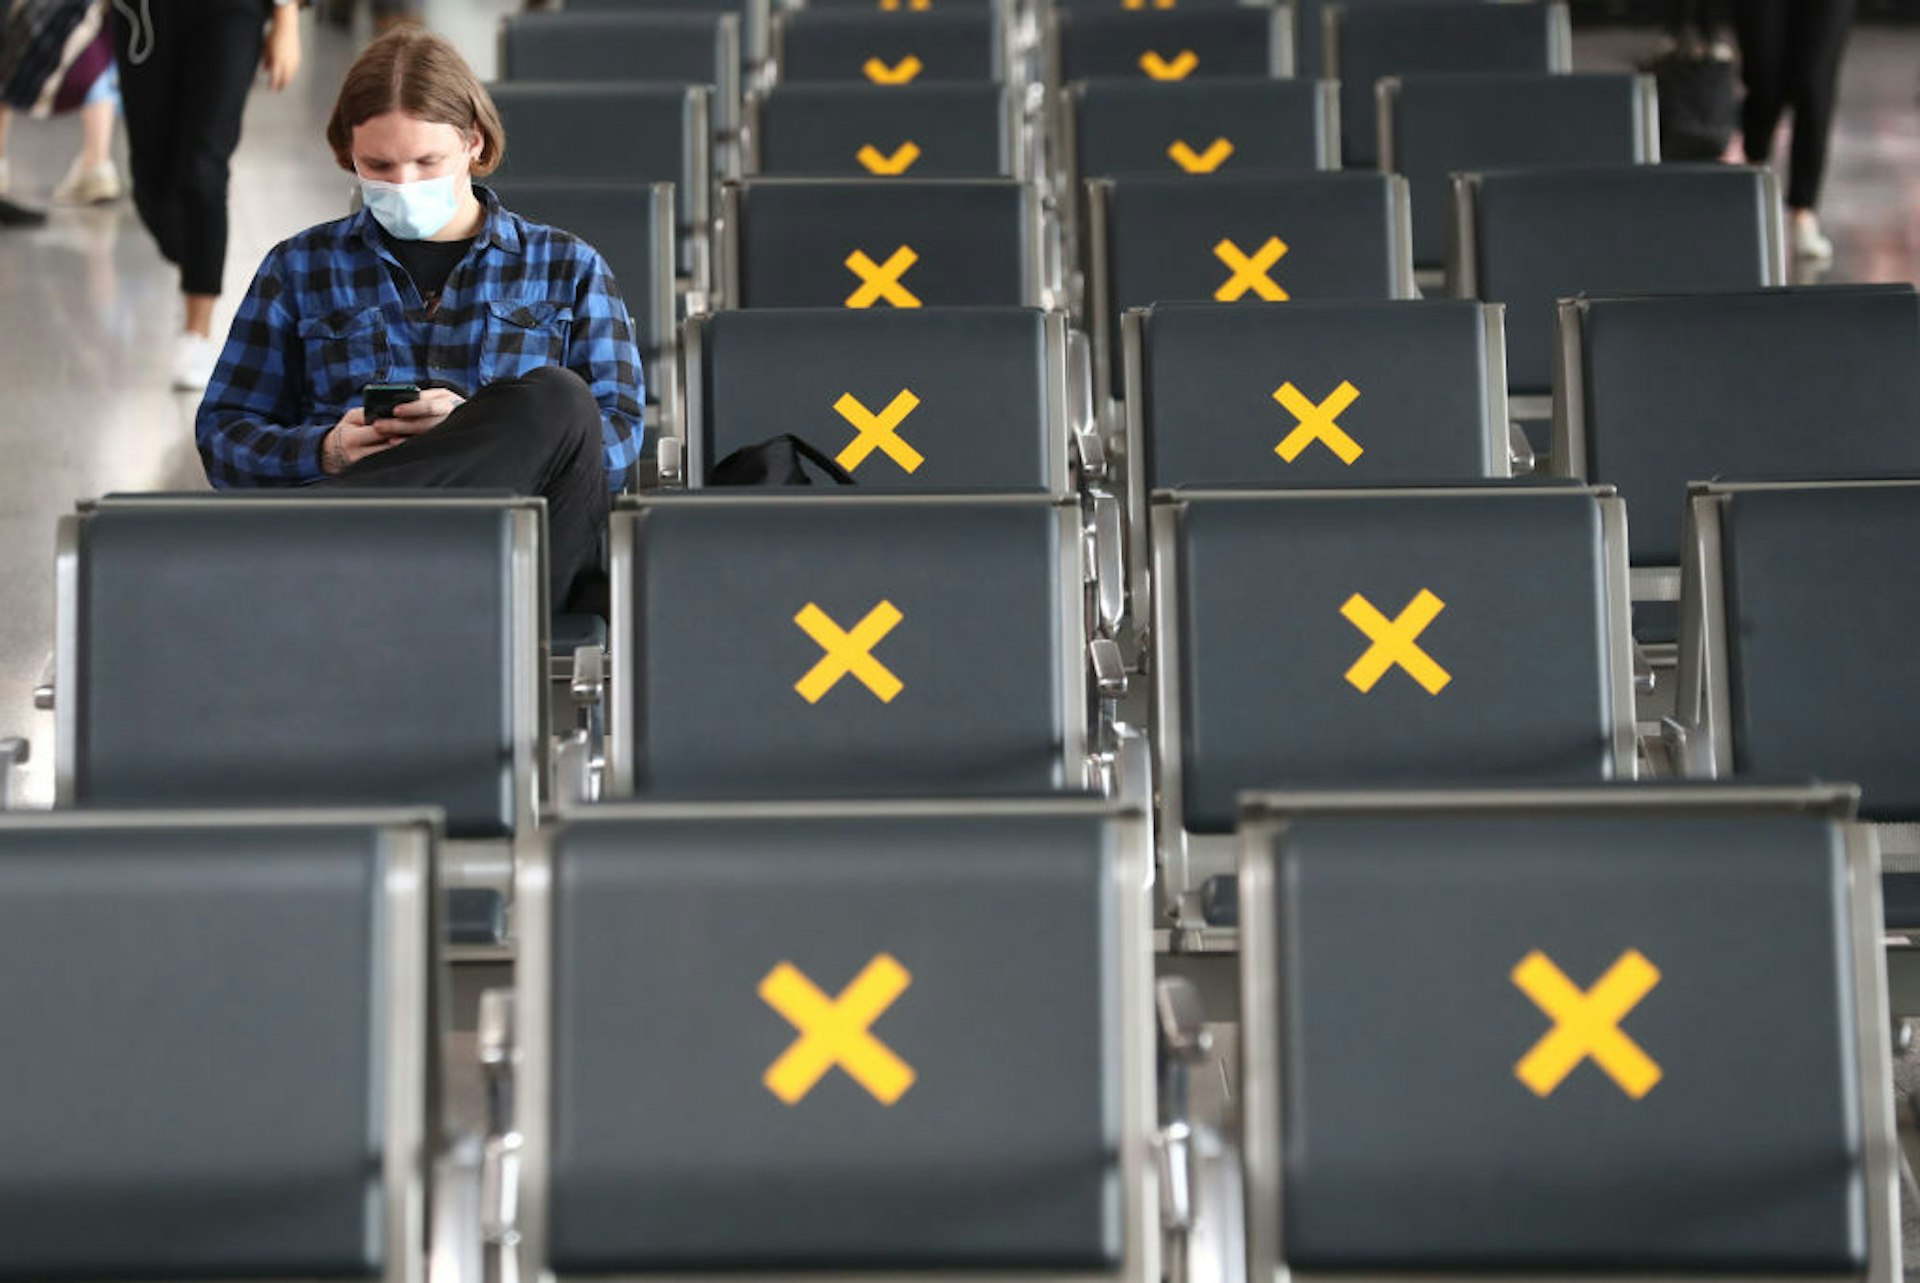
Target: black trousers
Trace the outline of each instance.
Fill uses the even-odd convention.
[[[1812,209],[1817,203],[1824,176],[1837,94],[1839,69],[1856,0],[1738,0],[1732,7],[1746,93],[1741,115],[1746,154],[1750,163],[1766,163],[1774,133],[1784,112],[1790,110],[1793,119],[1787,203],[1793,209]]]
[[[369,456],[317,484],[339,488],[433,489],[456,488],[503,491],[544,498],[547,502],[549,582],[553,610],[606,615],[608,591],[601,550],[610,506],[600,409],[583,379],[568,369],[546,366],[521,377],[492,382],[452,412],[438,427],[391,448]]]
[[[219,295],[228,236],[227,200],[230,158],[238,144],[246,98],[261,60],[269,5],[260,0],[156,0],[144,9],[152,17],[150,32],[118,5],[112,7],[115,51],[119,67],[135,206],[164,256],[179,267],[184,294]],[[138,1],[127,6],[137,15],[143,10]]]

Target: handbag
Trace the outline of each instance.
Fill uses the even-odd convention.
[[[809,462],[839,486],[856,485],[854,477],[831,457],[796,435],[787,433],[735,450],[712,466],[708,481],[710,486],[753,486],[758,487],[809,486],[817,484],[807,470]]]
[[[1674,161],[1716,160],[1724,151],[1738,127],[1738,70],[1731,52],[1723,43],[1687,40],[1655,56],[1646,68],[1654,77],[1657,88],[1662,159]]]

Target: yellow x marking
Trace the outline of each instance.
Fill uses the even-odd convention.
[[[794,622],[827,653],[793,687],[810,704],[816,703],[850,672],[884,703],[890,703],[905,685],[869,652],[903,619],[902,613],[884,598],[849,632],[843,630],[815,603],[810,602],[794,617]]]
[[[845,307],[857,309],[869,308],[882,299],[897,308],[916,308],[921,306],[920,300],[901,283],[900,278],[918,259],[917,253],[906,245],[897,248],[884,264],[877,264],[862,250],[855,250],[843,263],[863,282],[845,301]]]
[[[879,0],[879,8],[884,11],[900,11],[903,7],[916,11],[923,11],[928,10],[932,7],[931,0],[909,0],[909,3],[903,6],[900,0]]]
[[[1345,673],[1346,680],[1365,694],[1396,664],[1400,666],[1431,695],[1437,695],[1451,680],[1450,674],[1414,642],[1444,607],[1444,602],[1424,587],[1395,619],[1389,621],[1363,596],[1355,592],[1342,606],[1340,613],[1372,641],[1372,645]]]
[[[1214,300],[1225,302],[1237,301],[1250,290],[1266,301],[1285,301],[1290,297],[1267,273],[1288,252],[1289,247],[1277,237],[1269,237],[1259,250],[1250,257],[1241,251],[1233,240],[1224,238],[1214,246],[1214,254],[1231,270],[1231,277],[1214,291]]]
[[[890,155],[881,152],[871,144],[864,144],[856,154],[856,159],[870,172],[876,175],[887,176],[898,175],[908,171],[921,155],[921,150],[912,140],[905,142]]]
[[[1185,140],[1177,140],[1168,147],[1168,154],[1183,171],[1192,174],[1213,173],[1234,151],[1233,143],[1223,137],[1218,137],[1201,152],[1196,152]]]
[[[1273,393],[1273,398],[1296,418],[1298,425],[1276,446],[1275,451],[1284,461],[1291,463],[1315,440],[1321,441],[1349,467],[1363,454],[1363,448],[1337,424],[1336,420],[1361,394],[1349,381],[1344,380],[1325,400],[1316,405],[1303,395],[1292,382],[1287,382]]]
[[[1515,1076],[1540,1098],[1548,1097],[1588,1056],[1633,1100],[1643,1099],[1662,1078],[1662,1069],[1642,1048],[1616,1026],[1660,982],[1661,972],[1637,950],[1631,949],[1619,957],[1588,992],[1581,992],[1555,963],[1538,950],[1529,953],[1511,972],[1511,981],[1556,1023],[1515,1066]]]
[[[787,1106],[797,1105],[836,1064],[883,1105],[894,1105],[917,1080],[913,1069],[869,1031],[869,1027],[911,985],[911,974],[889,954],[877,954],[837,997],[830,999],[792,964],[782,961],[763,978],[758,988],[759,997],[800,1031],[801,1035],[763,1074],[763,1084]]]
[[[1198,65],[1198,56],[1192,50],[1182,50],[1171,62],[1156,51],[1149,51],[1140,56],[1138,64],[1149,77],[1161,81],[1176,81],[1185,79]]]
[[[923,69],[923,64],[917,56],[909,55],[891,67],[876,57],[869,57],[863,65],[863,72],[871,82],[882,85],[895,86],[910,83]]]
[[[843,393],[832,407],[858,430],[858,434],[836,457],[836,462],[849,471],[855,471],[876,448],[892,459],[907,473],[914,473],[924,462],[924,456],[897,434],[898,427],[920,404],[919,398],[909,389],[903,389],[877,416],[850,393]]]

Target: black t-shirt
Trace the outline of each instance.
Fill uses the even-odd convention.
[[[433,311],[450,274],[466,254],[473,242],[473,237],[452,241],[408,240],[393,236],[383,228],[380,233],[382,240],[411,276],[428,311]]]

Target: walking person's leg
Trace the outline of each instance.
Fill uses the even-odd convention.
[[[239,143],[246,100],[259,67],[264,43],[263,9],[257,0],[199,0],[200,15],[193,50],[182,58],[183,74],[177,101],[178,160],[177,191],[182,220],[179,261],[185,306],[184,333],[176,364],[175,386],[182,388],[204,387],[219,352],[211,332],[214,306],[222,287],[229,227],[228,196],[231,157]]]
[[[83,132],[82,147],[64,179],[54,189],[54,200],[64,204],[92,204],[118,200],[124,191],[118,171],[112,160],[111,145],[120,102],[115,71],[110,65],[95,82],[79,111]]]
[[[111,6],[114,49],[128,140],[128,168],[137,212],[165,259],[177,265],[182,261],[182,219],[175,184],[177,171],[177,98],[181,85],[181,56],[194,42],[192,23],[200,5],[194,0],[172,0],[164,6]]]
[[[1814,215],[1825,174],[1837,100],[1839,72],[1855,8],[1854,0],[1796,0],[1793,26],[1789,38],[1793,62],[1787,92],[1793,118],[1786,202],[1794,224],[1792,231],[1796,251],[1807,257],[1830,258],[1832,250]]]
[[[1791,0],[1740,0],[1731,7],[1740,54],[1741,76],[1745,91],[1742,107],[1742,130],[1746,161],[1760,166],[1768,162],[1774,137],[1786,104],[1788,56],[1787,41]]]

